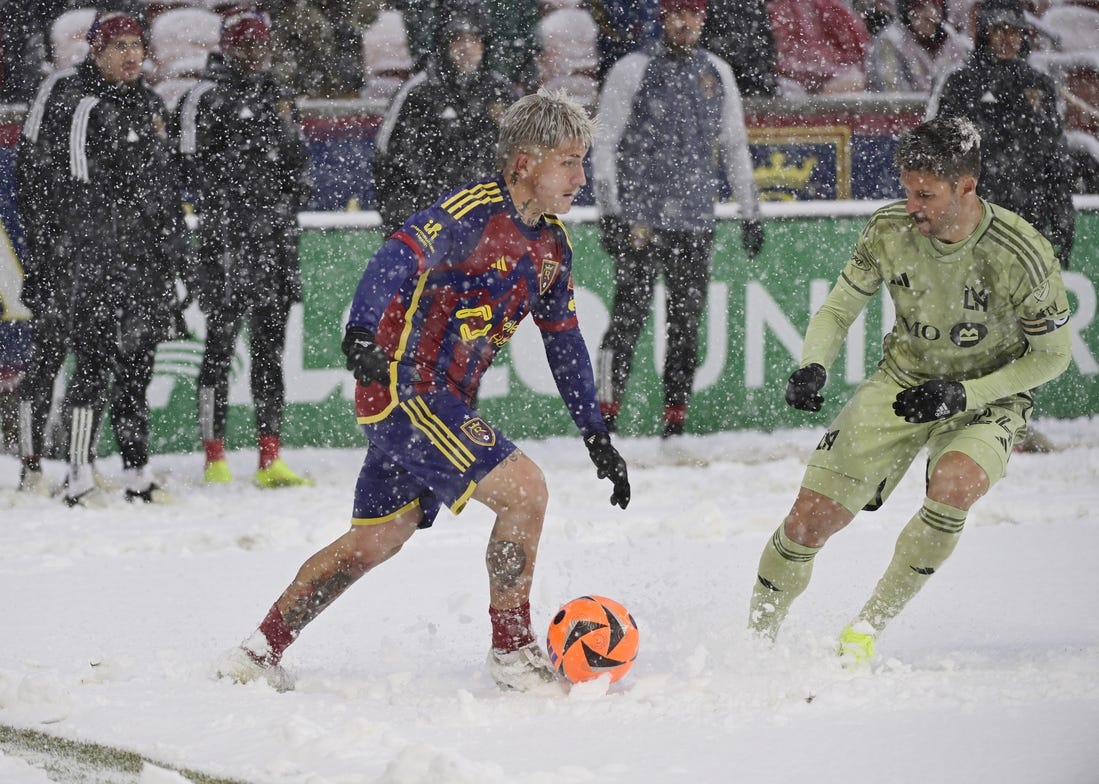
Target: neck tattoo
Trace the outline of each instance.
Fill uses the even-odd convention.
[[[518,214],[523,223],[529,226],[534,226],[541,217],[541,211],[535,210],[532,212],[531,202],[533,201],[529,199],[520,204],[516,205]]]

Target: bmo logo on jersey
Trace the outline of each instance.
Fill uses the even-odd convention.
[[[955,325],[950,332],[950,339],[956,345],[962,348],[969,348],[977,345],[987,336],[988,332],[986,325],[980,323],[964,322]]]

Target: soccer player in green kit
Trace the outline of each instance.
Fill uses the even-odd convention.
[[[759,636],[774,639],[793,601],[810,582],[814,557],[832,535],[846,526],[860,510],[880,507],[925,445],[928,451],[924,504],[900,533],[892,560],[858,617],[840,634],[839,653],[850,663],[863,663],[873,656],[875,639],[954,550],[970,507],[1004,476],[1014,443],[1024,435],[1032,405],[1030,390],[1060,375],[1070,362],[1069,306],[1058,260],[1047,240],[1020,217],[976,196],[981,151],[979,133],[969,120],[958,117],[928,121],[902,136],[895,155],[905,198],[872,214],[833,289],[809,323],[800,368],[791,375],[784,395],[789,406],[819,412],[828,371],[852,323],[883,285],[895,305],[896,319],[877,370],[859,387],[828,428],[808,463],[797,499],[763,550],[750,606],[749,627]]]

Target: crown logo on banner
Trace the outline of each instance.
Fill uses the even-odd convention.
[[[767,165],[755,168],[754,173],[754,178],[758,187],[762,190],[778,189],[795,191],[805,188],[811,177],[818,160],[815,156],[806,157],[800,165],[787,164],[787,157],[785,153],[776,150],[770,153]]]

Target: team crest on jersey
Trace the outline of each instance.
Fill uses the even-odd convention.
[[[539,290],[541,294],[545,294],[552,286],[560,270],[560,263],[553,259],[543,259],[539,269]]]
[[[496,435],[494,430],[480,417],[475,417],[462,424],[460,429],[466,436],[469,440],[478,445],[486,447],[491,447],[495,445],[496,441]]]
[[[1042,284],[1033,290],[1033,297],[1038,302],[1042,302],[1050,295],[1050,286],[1048,281],[1044,281]]]

